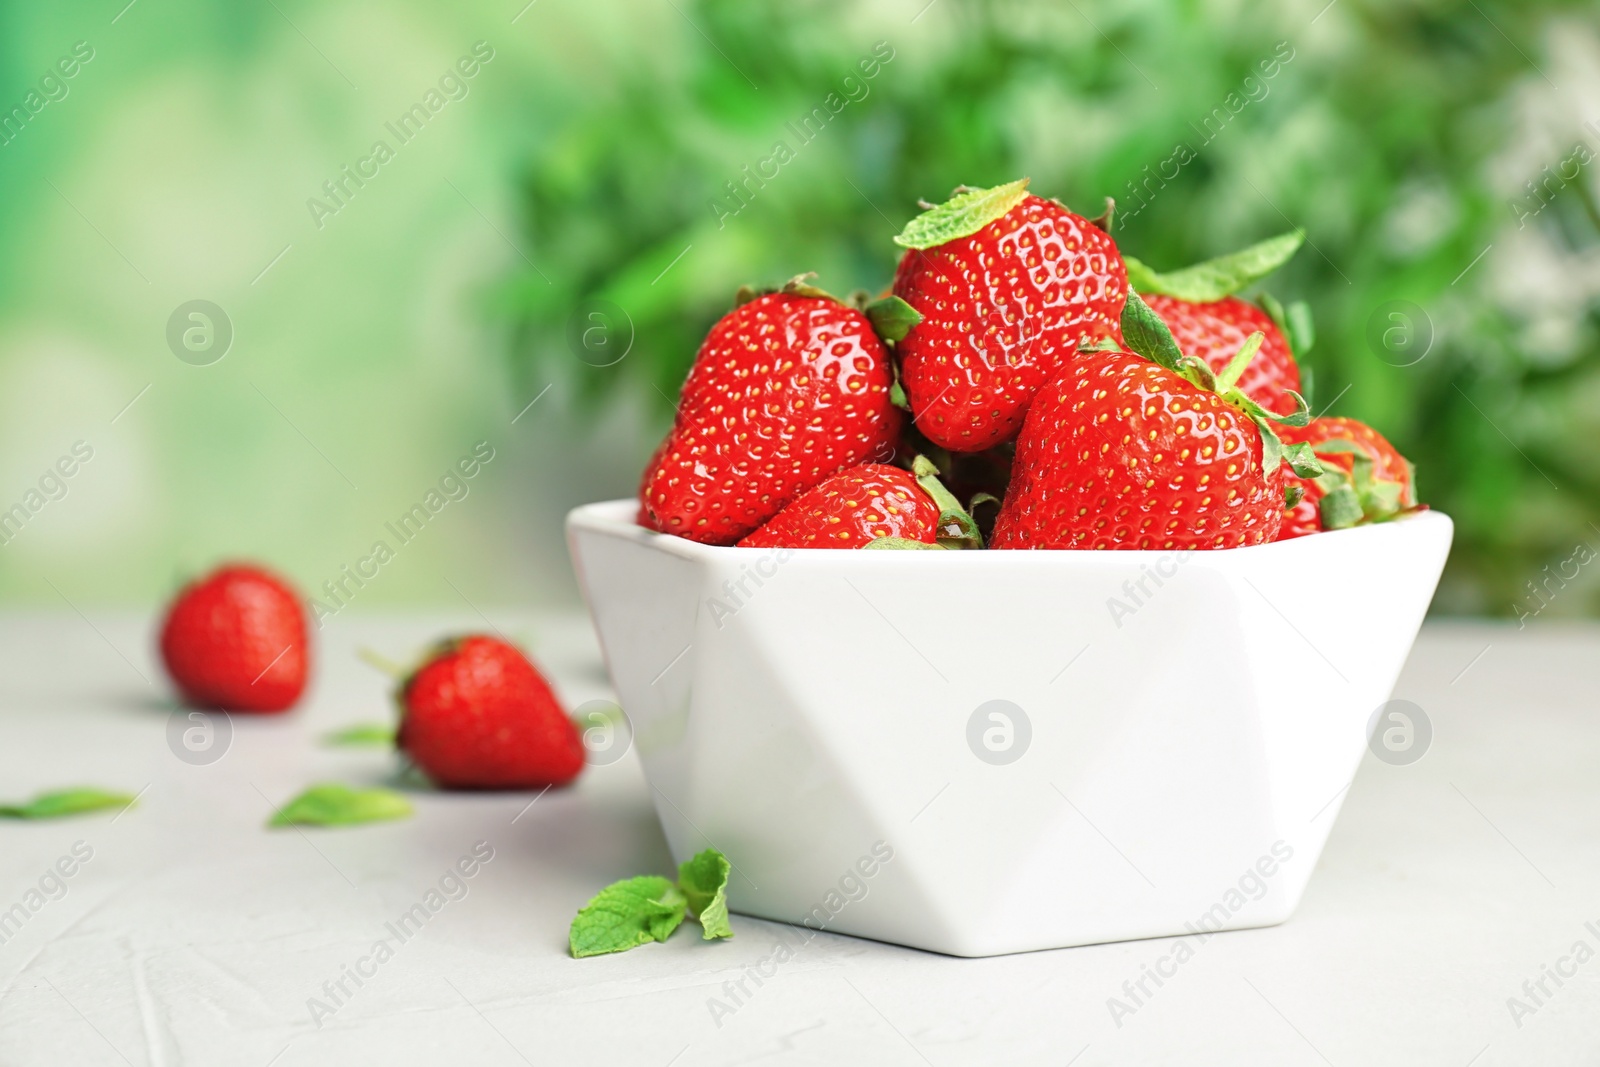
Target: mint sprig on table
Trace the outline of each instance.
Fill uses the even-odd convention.
[[[732,864],[717,849],[707,849],[680,865],[676,884],[662,876],[647,875],[618,881],[604,888],[578,912],[570,927],[569,941],[572,957],[578,958],[625,951],[646,944],[665,941],[681,924],[687,914],[701,923],[703,940],[732,937],[725,890]]]
[[[0,805],[0,817],[28,819],[55,818],[112,809],[124,809],[133,805],[136,797],[130,794],[107,791],[92,787],[85,787],[41,793],[25,803]]]
[[[351,825],[409,817],[413,812],[412,805],[405,797],[393,791],[380,788],[356,789],[336,783],[313,786],[283,806],[267,824],[271,827],[298,825],[330,826]]]

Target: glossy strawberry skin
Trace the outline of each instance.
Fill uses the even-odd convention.
[[[1040,390],[1018,441],[1012,479],[989,544],[996,549],[1221,549],[1273,541],[1279,529],[1283,497],[1281,468],[1263,474],[1260,432],[1240,411],[1168,370],[1134,355],[1105,352],[1098,361],[1084,360]]]
[[[1299,370],[1288,343],[1272,318],[1261,308],[1232,296],[1211,303],[1198,303],[1152,293],[1143,299],[1168,325],[1181,352],[1204,361],[1214,372],[1221,373],[1252,333],[1263,332],[1265,340],[1236,383],[1239,389],[1262,407],[1279,414],[1291,414],[1296,406],[1287,391],[1300,392],[1301,384]]]
[[[932,544],[937,540],[939,508],[907,471],[883,465],[865,464],[836,474],[792,502],[769,521],[737,544],[742,547],[857,549],[880,537],[902,538]]]
[[[278,712],[288,709],[301,697],[307,682],[311,658],[304,605],[299,596],[284,580],[257,566],[230,563],[182,589],[170,605],[160,636],[160,650],[166,669],[187,703],[199,708],[244,712]]]
[[[977,233],[927,249],[907,251],[899,266],[893,291],[925,317],[898,344],[902,382],[919,430],[938,446],[957,452],[976,452],[1010,440],[1018,434],[1034,394],[1077,356],[1079,345],[1103,338],[1120,339],[1119,321],[1128,292],[1126,270],[1113,239],[1098,227],[1053,202],[1031,196]]]
[[[1401,486],[1400,499],[1405,506],[1416,503],[1410,464],[1392,444],[1374,429],[1356,420],[1344,417],[1323,417],[1312,420],[1307,426],[1299,428],[1283,426],[1279,435],[1286,444],[1303,443],[1309,445],[1325,468],[1335,468],[1349,474],[1355,461],[1348,452],[1321,447],[1332,441],[1346,442],[1362,449],[1373,461],[1373,477],[1375,481],[1397,483]],[[1324,490],[1314,481],[1300,478],[1286,471],[1286,485],[1299,486],[1305,495],[1295,508],[1287,510],[1278,540],[1285,540],[1323,531],[1319,506]]]
[[[1319,510],[1320,491],[1314,492],[1315,487],[1304,479],[1300,479],[1291,472],[1286,472],[1285,486],[1298,484],[1305,494],[1293,507],[1285,510],[1279,532],[1276,539],[1281,541],[1321,532],[1322,528]]]
[[[496,638],[474,635],[446,641],[431,659],[406,680],[399,695],[402,717],[397,740],[399,747],[437,786],[447,789],[512,790],[565,785],[584,769],[585,751],[577,731],[546,680],[520,650]]]
[[[703,344],[683,389],[675,426],[645,478],[644,509],[647,526],[708,544],[730,545],[759,527],[795,498],[844,468],[892,456],[901,414],[888,400],[893,378],[888,352],[863,314],[834,300],[776,292],[750,301],[718,321]]]
[[[656,529],[653,517],[648,507],[644,504],[655,469],[672,440],[670,433],[655,449],[643,470],[637,492],[637,498],[640,502],[635,517],[636,524],[651,530]]]

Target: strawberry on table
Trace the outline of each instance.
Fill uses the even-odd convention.
[[[1132,257],[1125,257],[1130,283],[1169,328],[1184,354],[1202,360],[1219,375],[1251,334],[1263,333],[1262,347],[1238,380],[1237,387],[1262,407],[1279,414],[1290,414],[1297,406],[1292,394],[1301,392],[1301,378],[1295,355],[1304,356],[1313,342],[1309,316],[1302,303],[1286,309],[1266,297],[1263,308],[1233,295],[1271,272],[1293,255],[1304,239],[1301,231],[1294,231],[1203,263],[1170,273],[1157,273]]]
[[[780,291],[754,296],[716,323],[700,349],[684,386],[674,427],[645,476],[643,525],[708,544],[731,545],[770,519],[795,498],[844,468],[892,456],[901,414],[889,399],[893,375],[888,352],[867,314],[796,280]]]
[[[1105,352],[1099,361],[1080,361],[1048,384],[1034,401],[1018,443],[1012,477],[990,544],[1001,549],[1221,549],[1271,542],[1278,534],[1285,502],[1282,464],[1286,459],[1306,475],[1321,473],[1306,448],[1284,448],[1268,423],[1268,414],[1235,386],[1263,339],[1254,333],[1221,375],[1212,375],[1207,365],[1180,352],[1164,325],[1137,296],[1132,296],[1122,324],[1128,344],[1146,355]],[[1290,420],[1305,421],[1303,402]]]
[[[975,525],[938,481],[933,465],[919,456],[912,472],[880,464],[865,464],[834,475],[784,508],[773,519],[738,543],[742,547],[815,548],[853,549],[866,547],[881,539],[940,547],[941,540],[969,544],[978,542]]]
[[[1013,439],[1021,428],[1029,404],[1042,385],[1076,359],[1081,345],[1116,336],[1129,284],[1116,244],[1105,230],[1052,201],[1027,194],[1025,179],[992,189],[958,191],[952,200],[914,219],[895,240],[908,249],[899,265],[893,292],[923,316],[898,345],[902,384],[918,429],[934,444],[954,452],[976,452]]]
[[[1279,540],[1393,518],[1417,506],[1412,465],[1378,431],[1353,419],[1341,417],[1316,418],[1303,428],[1286,427],[1282,435],[1285,442],[1303,444],[1313,451],[1324,470],[1320,476],[1309,478],[1289,477],[1288,484],[1302,490],[1303,498],[1287,513]]]
[[[311,657],[303,601],[287,582],[258,566],[232,563],[183,588],[170,605],[160,636],[160,650],[166,669],[186,701],[195,707],[240,712],[279,712],[291,707],[305,690]]]
[[[586,756],[580,736],[545,678],[519,649],[494,637],[469,635],[441,642],[423,665],[402,682],[397,697],[402,714],[396,744],[437,786],[447,789],[528,789],[567,784],[582,771]]]

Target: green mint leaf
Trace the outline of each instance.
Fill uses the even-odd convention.
[[[889,296],[868,304],[864,311],[878,336],[886,342],[895,343],[903,339],[911,328],[922,321],[924,317],[899,296]]]
[[[277,827],[293,825],[338,826],[405,818],[414,813],[410,802],[400,794],[382,788],[356,789],[337,783],[315,785],[284,805],[269,822],[269,826]]]
[[[894,241],[905,248],[926,249],[976,233],[1021,203],[1027,194],[1028,178],[1024,179],[989,189],[969,189],[959,192],[945,203],[930,209],[910,221]]]
[[[617,882],[603,889],[578,912],[569,929],[569,944],[572,957],[578,958],[624,951],[648,943],[665,941],[683,920],[688,905],[684,893],[668,879],[660,876],[642,876]]]
[[[711,847],[679,865],[679,886],[685,897],[689,911],[701,923],[703,939],[732,938],[733,932],[729,923],[726,889],[732,865],[723,854]]]
[[[391,747],[395,745],[396,733],[394,726],[380,723],[363,723],[347,727],[324,735],[323,743],[330,746],[382,746]]]
[[[1121,318],[1121,327],[1125,343],[1132,351],[1176,373],[1183,356],[1167,324],[1135,292],[1130,291]]]
[[[1162,273],[1131,257],[1124,256],[1130,286],[1138,292],[1160,294],[1194,302],[1213,302],[1232,295],[1275,270],[1292,256],[1304,241],[1304,231],[1296,230],[1263,241],[1244,249],[1175,271]]]
[[[136,799],[133,795],[86,787],[41,793],[23,804],[0,805],[0,817],[35,819],[61,817],[111,809],[124,809],[133,805]]]

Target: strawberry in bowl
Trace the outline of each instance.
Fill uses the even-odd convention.
[[[894,289],[904,303],[865,313],[884,360],[849,315],[854,356],[896,411],[859,403],[828,446],[750,431],[798,396],[801,362],[759,358],[765,342],[746,336],[716,364],[741,372],[707,399],[689,387],[670,441],[715,439],[720,447],[704,465],[692,512],[651,497],[685,482],[680,461],[658,457],[643,503],[656,519],[680,513],[686,522],[638,524],[636,500],[578,507],[566,524],[575,567],[675,859],[718,848],[740,874],[728,886],[732,910],[966,957],[1273,924],[1288,919],[1302,895],[1367,742],[1368,722],[1393,688],[1451,546],[1451,520],[1415,506],[1410,468],[1347,420],[1312,420],[1299,391],[1309,332],[1303,310],[1239,294],[1298,245],[1297,234],[1166,276],[1124,260],[1104,228],[1013,185],[966,191],[914,221]],[[1287,536],[1311,501],[1317,536]],[[751,472],[784,480],[781,489],[752,492]],[[1227,895],[1247,871],[1265,888]]]

